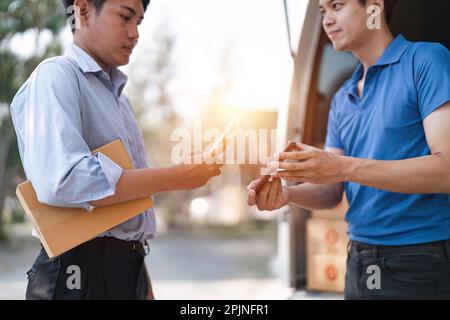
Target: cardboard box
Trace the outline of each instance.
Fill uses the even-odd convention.
[[[87,212],[83,209],[58,207],[46,205],[39,202],[30,180],[19,185],[15,191],[25,211],[29,216],[33,222],[39,234],[42,243],[49,257],[55,257],[85,242],[94,238],[100,234],[134,217],[152,206],[153,204],[150,198],[147,198],[114,205],[98,207],[91,212]],[[133,164],[124,146],[119,139],[113,142],[93,151],[93,154],[101,152],[107,156],[116,163],[125,169],[134,169]]]
[[[314,254],[308,257],[307,266],[307,289],[312,290],[327,291],[341,293],[344,291],[345,284],[346,262],[346,255],[335,255],[323,254],[317,253],[319,254]]]
[[[347,230],[347,224],[344,220],[320,218],[310,218],[307,222],[307,236],[306,240],[307,258],[307,287],[311,290],[315,290],[337,292],[341,293],[344,289],[345,281],[347,250],[348,239]]]
[[[343,220],[316,218],[310,218],[307,222],[307,235],[306,242],[308,255],[319,253],[325,254],[346,255],[347,253],[348,238],[347,231],[347,223]]]
[[[312,211],[311,213],[311,217],[318,218],[339,219],[344,219],[349,206],[347,199],[344,192],[343,198],[339,205],[333,209],[321,210]]]

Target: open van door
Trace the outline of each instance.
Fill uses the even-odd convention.
[[[289,140],[301,141],[307,144],[322,147],[325,140],[329,109],[332,97],[339,88],[351,75],[358,63],[351,53],[336,52],[322,29],[318,0],[309,0],[299,39],[297,52],[294,58],[294,69],[289,104],[280,110],[278,118],[278,133],[277,142],[279,146],[286,145]],[[320,279],[329,276],[332,281],[343,280],[345,271],[338,267],[334,271],[329,269],[319,270],[316,265],[312,268],[308,260],[312,258],[307,253],[307,226],[311,219],[340,219],[343,224],[347,204],[343,203],[338,208],[316,215],[306,210],[290,206],[285,207],[279,217],[278,230],[278,247],[282,278],[287,285],[296,289],[301,289],[306,287],[312,273],[319,272],[314,279]],[[398,0],[390,22],[394,37],[401,32],[409,41],[424,41],[439,42],[450,49],[450,34],[448,26],[450,19],[450,0]],[[322,229],[316,227],[310,229],[314,232],[324,231],[324,241],[336,239],[336,233],[329,233],[326,227]],[[342,251],[338,248],[335,255],[337,265],[342,265]],[[332,291],[343,291],[343,286],[331,286]],[[339,230],[335,231],[342,237]]]

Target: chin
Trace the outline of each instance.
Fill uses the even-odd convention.
[[[128,58],[126,59],[125,59],[122,61],[121,62],[120,66],[123,66],[128,64],[130,59]]]
[[[115,66],[116,68],[122,66],[126,65],[128,64],[130,59],[128,58],[130,57],[121,57],[121,58],[116,60]]]
[[[349,51],[348,45],[345,42],[341,41],[336,41],[338,42],[333,42],[333,46],[336,51],[341,52],[345,51]]]

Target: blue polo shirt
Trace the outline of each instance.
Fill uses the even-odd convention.
[[[443,46],[437,43],[409,42],[400,34],[388,47],[375,65],[369,68],[362,97],[358,96],[357,83],[362,78],[363,68],[360,64],[352,76],[338,91],[333,100],[329,116],[327,137],[325,146],[343,149],[346,155],[353,157],[380,160],[399,160],[431,155],[422,123],[427,116],[450,100],[450,52]],[[448,194],[410,194],[394,193],[373,188],[350,182],[345,182],[345,192],[349,202],[349,209],[346,215],[346,219],[349,225],[349,239],[371,244],[388,245],[402,245],[426,243],[450,238],[450,198]]]

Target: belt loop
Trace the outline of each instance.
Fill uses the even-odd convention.
[[[148,240],[144,240],[144,244],[143,244],[145,256],[147,256],[150,252],[150,247],[147,241]]]
[[[351,240],[349,240],[347,246],[347,255],[351,254],[350,253],[350,249],[352,244]]]
[[[384,258],[380,253],[380,245],[374,245],[374,251],[375,259],[379,265],[380,268],[384,268]]]

